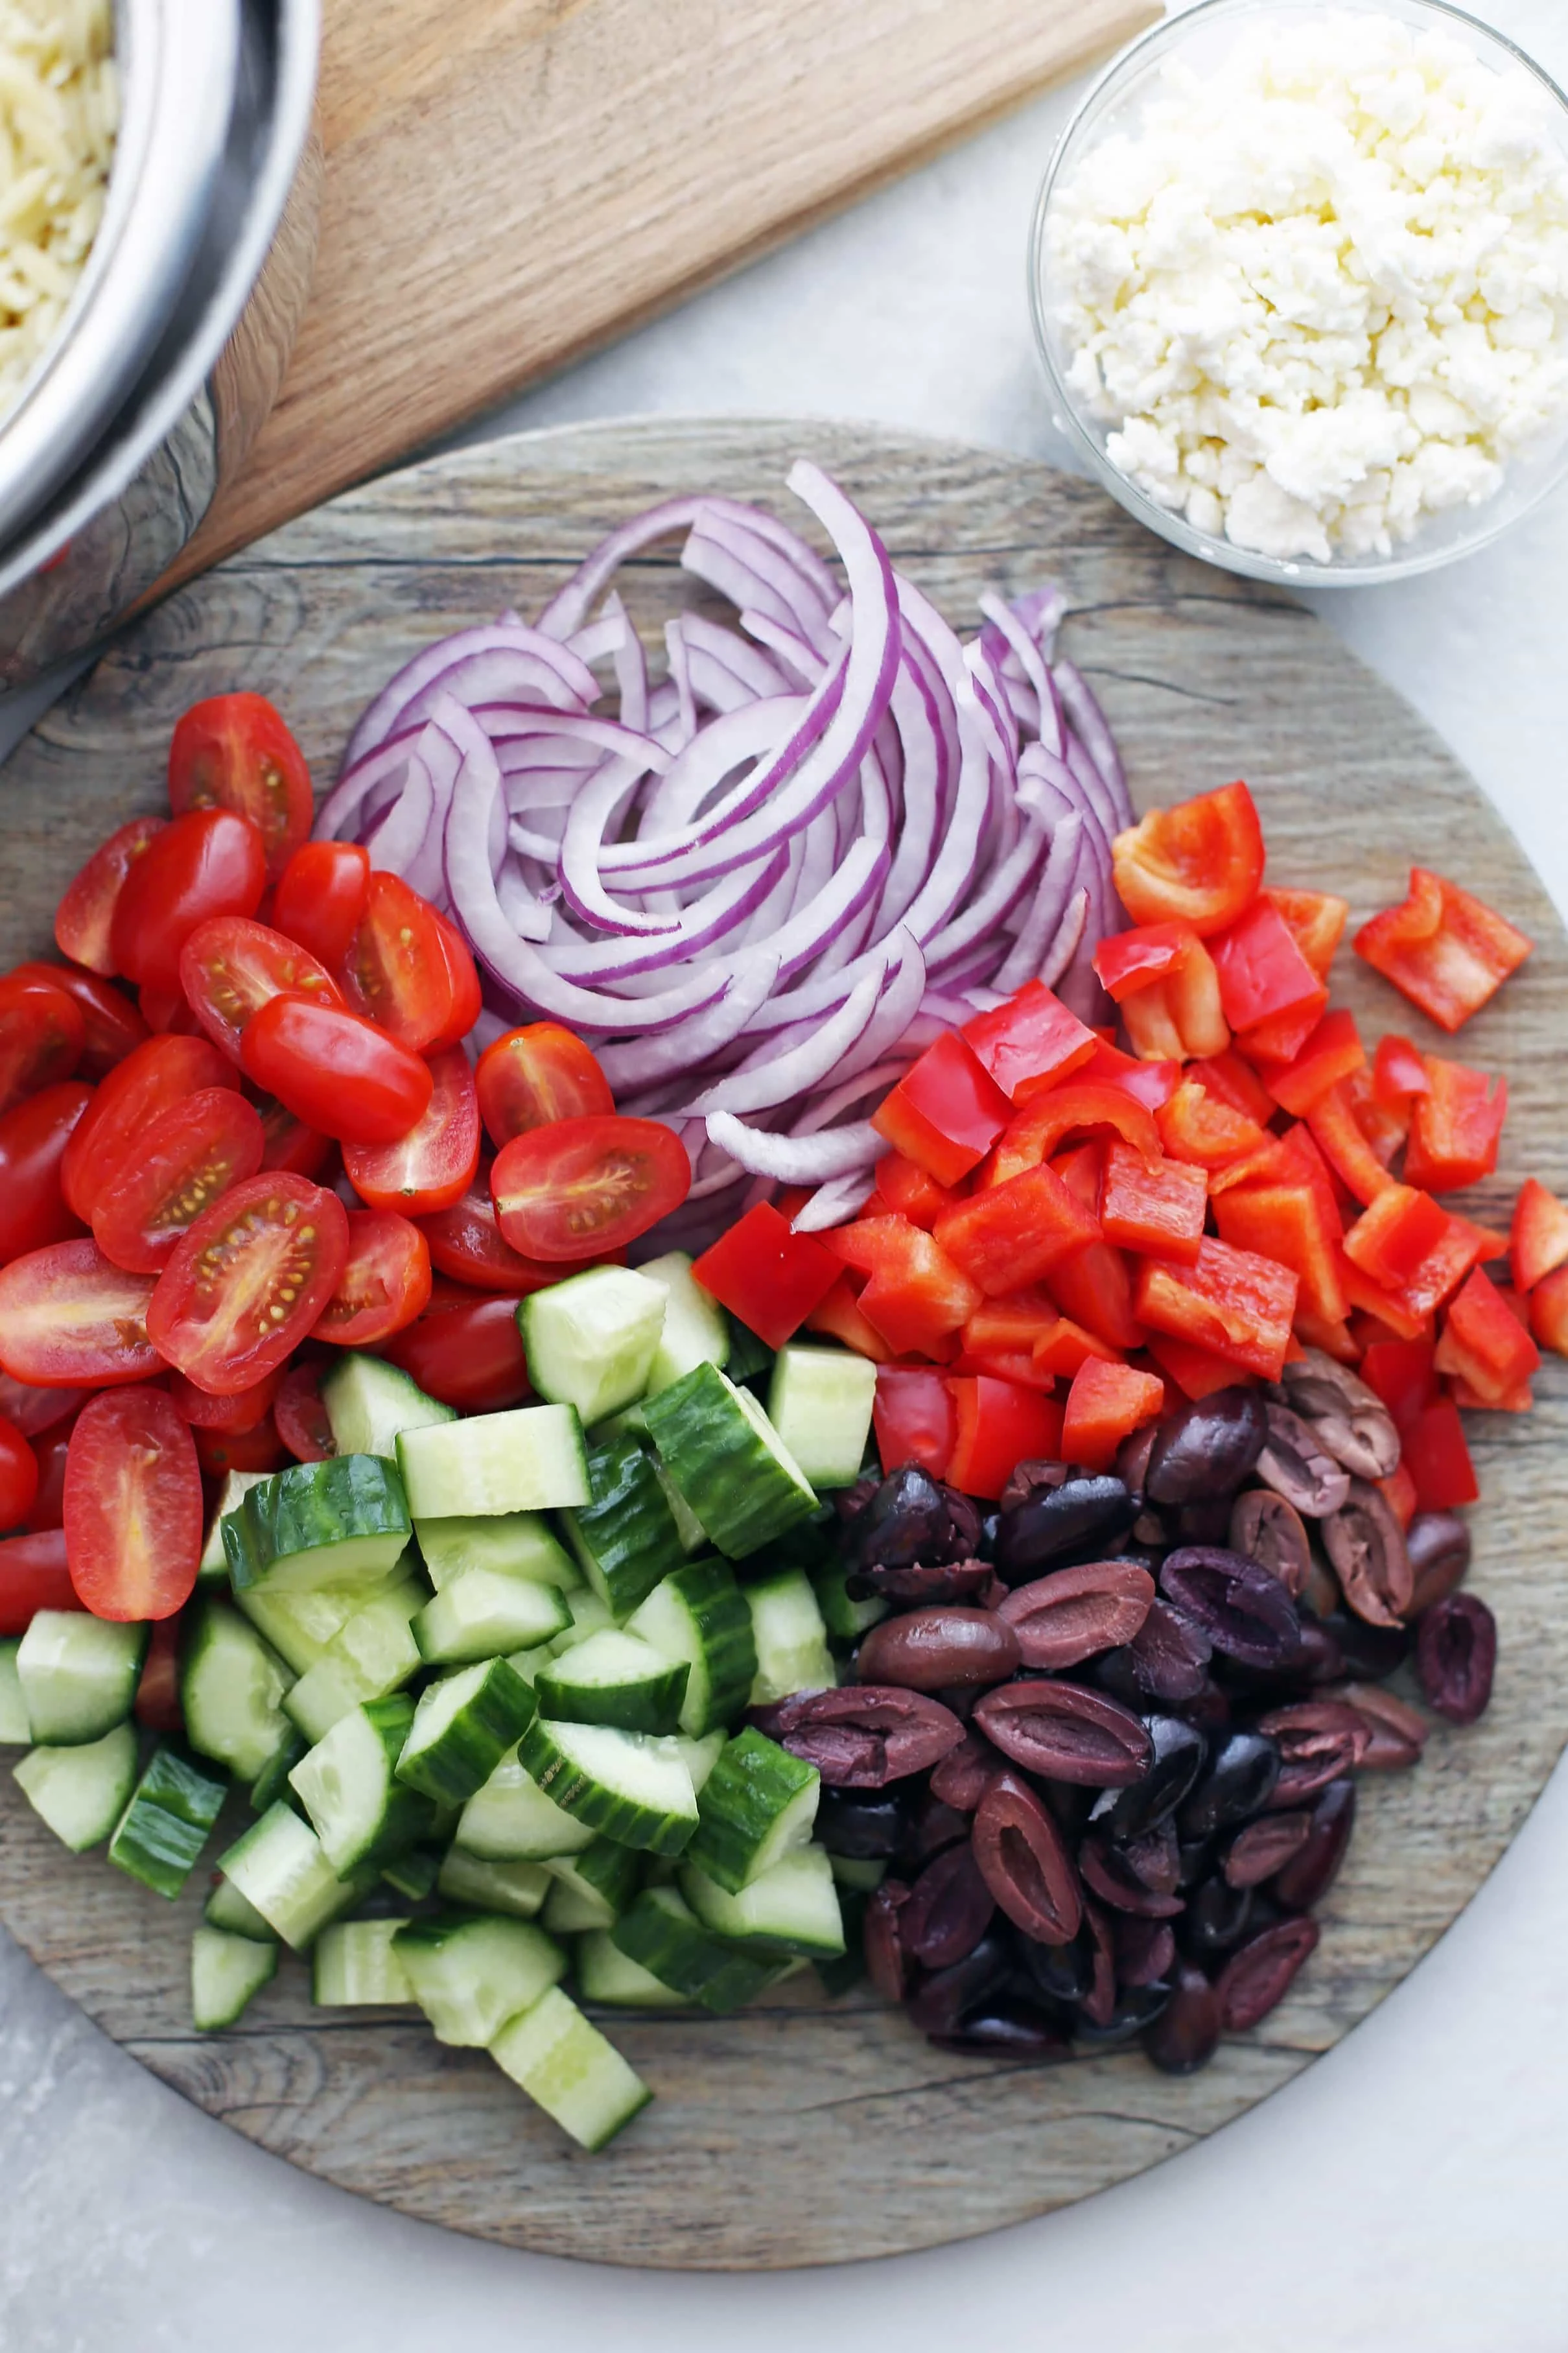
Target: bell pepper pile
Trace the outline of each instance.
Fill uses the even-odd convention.
[[[1568,1209],[1533,1178],[1520,1192],[1511,1236],[1490,1229],[1442,1199],[1496,1170],[1507,1082],[1390,1033],[1370,1049],[1350,1010],[1330,1008],[1330,970],[1350,913],[1342,897],[1266,886],[1263,835],[1248,788],[1239,783],[1148,816],[1115,841],[1115,880],[1132,927],[1101,940],[1093,961],[1126,1035],[1087,1025],[1037,980],[933,1043],[887,1096],[873,1123],[890,1147],[855,1222],[816,1235],[792,1230],[804,1194],[754,1206],[697,1265],[704,1285],[773,1347],[802,1328],[833,1336],[879,1364],[875,1425],[885,1468],[914,1460],[967,1493],[994,1499],[1018,1460],[1038,1455],[1107,1468],[1126,1436],[1163,1409],[1168,1385],[1190,1399],[1248,1377],[1269,1383],[1309,1345],[1358,1367],[1398,1423],[1405,1456],[1388,1493],[1401,1517],[1471,1501],[1478,1493],[1458,1408],[1528,1410],[1540,1343],[1568,1355]],[[1374,916],[1355,937],[1355,953],[1452,1032],[1530,954],[1529,939],[1458,886],[1417,868],[1405,904]],[[1511,1287],[1487,1271],[1508,1259]]]

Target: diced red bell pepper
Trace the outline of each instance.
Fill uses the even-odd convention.
[[[1568,1357],[1568,1264],[1552,1270],[1530,1292],[1529,1304],[1531,1330],[1536,1341],[1558,1354]]]
[[[838,1258],[813,1236],[794,1234],[785,1219],[771,1203],[759,1203],[695,1261],[692,1271],[699,1283],[773,1349],[784,1345],[831,1288],[840,1271]]]
[[[1210,949],[1218,976],[1220,1000],[1225,1018],[1233,1031],[1245,1031],[1320,999],[1323,986],[1275,904],[1262,893],[1236,922],[1213,939]]]
[[[952,1368],[956,1373],[979,1373],[1011,1379],[1024,1386],[1048,1390],[1053,1385],[1053,1374],[1034,1364],[1034,1344],[1060,1320],[1055,1308],[1041,1294],[1038,1300],[1017,1303],[1005,1299],[985,1303],[967,1322],[961,1335],[963,1346]]]
[[[1215,1211],[1222,1240],[1235,1248],[1266,1257],[1290,1270],[1299,1277],[1298,1316],[1302,1307],[1329,1324],[1342,1323],[1348,1313],[1348,1303],[1337,1271],[1335,1235],[1326,1223],[1321,1199],[1308,1178],[1299,1176],[1276,1185],[1256,1184],[1227,1189],[1215,1199]]]
[[[1399,1033],[1388,1032],[1380,1040],[1375,1051],[1373,1074],[1373,1093],[1387,1111],[1409,1113],[1412,1099],[1430,1092],[1430,1082],[1424,1059],[1412,1041]]]
[[[1518,1414],[1528,1414],[1534,1409],[1533,1393],[1528,1384],[1491,1396],[1484,1396],[1471,1388],[1461,1377],[1456,1376],[1449,1378],[1449,1392],[1455,1405],[1465,1410],[1504,1411]]]
[[[1094,1082],[1072,1082],[1043,1095],[1012,1120],[997,1145],[985,1175],[989,1186],[1005,1183],[1026,1169],[1053,1158],[1068,1135],[1108,1132],[1122,1138],[1147,1160],[1160,1158],[1160,1136],[1152,1113],[1120,1088]]]
[[[1568,1261],[1568,1208],[1534,1177],[1525,1179],[1514,1206],[1510,1236],[1511,1268],[1516,1287],[1522,1292],[1530,1292],[1556,1268]]]
[[[1269,887],[1263,894],[1277,909],[1320,982],[1327,983],[1333,957],[1343,934],[1350,913],[1349,902],[1335,895],[1302,890],[1285,890]]]
[[[941,1184],[923,1168],[897,1151],[885,1155],[877,1165],[877,1191],[890,1212],[902,1215],[930,1231],[936,1220],[959,1197],[950,1187]],[[868,1207],[859,1214],[870,1214]]]
[[[1061,1437],[1062,1459],[1093,1472],[1109,1470],[1123,1440],[1135,1430],[1163,1411],[1165,1388],[1160,1377],[1131,1366],[1089,1358],[1075,1376],[1066,1403]]]
[[[1391,1474],[1373,1482],[1384,1497],[1403,1530],[1407,1530],[1418,1506],[1419,1499],[1414,1478],[1402,1459]]]
[[[1231,1037],[1219,1003],[1217,976],[1203,943],[1194,940],[1186,959],[1172,976],[1139,991],[1121,1004],[1122,1021],[1136,1056],[1145,1060],[1186,1060],[1197,1055],[1212,1056],[1228,1049]]]
[[[1342,1362],[1354,1366],[1361,1358],[1362,1349],[1346,1319],[1329,1321],[1318,1316],[1299,1299],[1293,1327],[1297,1336],[1306,1347],[1315,1347]]]
[[[880,1365],[889,1361],[895,1352],[863,1314],[847,1272],[841,1272],[825,1297],[805,1317],[805,1329],[839,1339],[846,1346]]]
[[[1396,1215],[1393,1227],[1386,1231],[1374,1222],[1384,1208],[1382,1198],[1346,1236],[1340,1267],[1354,1269],[1376,1287],[1371,1295],[1373,1311],[1399,1326],[1419,1324],[1424,1329],[1433,1312],[1451,1295],[1478,1262],[1480,1247],[1478,1230],[1440,1210],[1444,1222],[1413,1271],[1401,1282],[1382,1282],[1371,1271],[1368,1260],[1387,1261],[1408,1254],[1431,1227],[1424,1212],[1410,1212],[1407,1223]],[[1343,1275],[1348,1295],[1354,1297],[1349,1275]],[[1357,1249],[1352,1252],[1352,1236],[1357,1237]],[[1368,1218],[1375,1223],[1361,1232]],[[1410,1188],[1389,1188],[1403,1193]]]
[[[1190,925],[1176,921],[1133,927],[1104,936],[1094,950],[1092,963],[1103,987],[1118,1005],[1156,983],[1174,976],[1192,954],[1197,936]]]
[[[1479,1489],[1458,1408],[1451,1399],[1442,1397],[1424,1409],[1401,1433],[1402,1461],[1415,1485],[1418,1509],[1426,1512],[1454,1509],[1478,1500]]]
[[[1267,1086],[1275,1102],[1297,1117],[1303,1117],[1329,1088],[1364,1066],[1366,1056],[1352,1013],[1341,1009],[1323,1016],[1296,1060],[1270,1074]]]
[[[1084,1363],[1091,1358],[1114,1363],[1122,1361],[1121,1351],[1068,1315],[1062,1315],[1034,1343],[1033,1362],[1038,1373],[1072,1379]]]
[[[1169,808],[1150,811],[1138,825],[1115,837],[1112,866],[1118,893],[1135,924],[1176,920],[1190,923],[1201,937],[1222,930],[1242,913],[1261,887],[1265,860],[1263,836],[1257,810],[1246,783],[1237,781]]]
[[[1018,1106],[1072,1075],[1091,1059],[1098,1042],[1094,1034],[1038,979],[1029,982],[1003,1006],[978,1015],[963,1025],[961,1034],[994,1082]]]
[[[1328,1006],[1328,990],[1320,987],[1314,997],[1237,1035],[1236,1043],[1238,1051],[1264,1070],[1291,1062],[1302,1051]]]
[[[1371,1074],[1363,1068],[1352,1071],[1341,1082],[1359,1129],[1379,1164],[1388,1170],[1407,1139],[1410,1123],[1409,1110],[1391,1109],[1378,1099]]]
[[[1059,1459],[1063,1412],[1055,1400],[1011,1382],[983,1377],[949,1375],[946,1379],[955,1412],[956,1438],[945,1476],[950,1483],[968,1494],[988,1501],[997,1501],[1019,1461]]]
[[[1399,1340],[1411,1342],[1429,1339],[1432,1330],[1432,1309],[1405,1303],[1402,1294],[1384,1290],[1345,1255],[1342,1244],[1336,1251],[1336,1266],[1344,1293],[1352,1310],[1372,1316],[1376,1322],[1379,1333],[1391,1333]]]
[[[1362,1377],[1381,1399],[1402,1436],[1441,1395],[1434,1360],[1434,1345],[1428,1340],[1375,1342],[1364,1351],[1361,1366]]]
[[[1238,1375],[1237,1365],[1206,1350],[1163,1333],[1151,1333],[1147,1344],[1148,1352],[1190,1401],[1237,1384]]]
[[[897,1215],[857,1221],[827,1231],[823,1238],[828,1250],[839,1261],[870,1276],[858,1301],[859,1311],[898,1354],[942,1355],[946,1335],[958,1332],[981,1302],[980,1293],[938,1240],[908,1219]]]
[[[1423,1057],[1429,1082],[1429,1092],[1415,1099],[1405,1169],[1405,1181],[1435,1192],[1458,1189],[1474,1183],[1495,1169],[1500,1134],[1507,1111],[1508,1082],[1438,1057]]]
[[[1450,1212],[1456,1223],[1462,1227],[1476,1241],[1479,1263],[1492,1263],[1510,1255],[1510,1238],[1497,1229]]]
[[[893,1365],[879,1367],[872,1419],[879,1456],[885,1476],[910,1462],[918,1463],[937,1479],[946,1479],[956,1436],[956,1417],[952,1397],[942,1374],[933,1368]]]
[[[1452,1033],[1475,1013],[1531,952],[1532,942],[1479,899],[1430,870],[1412,868],[1409,894],[1404,903],[1375,915],[1356,934],[1355,953],[1389,980],[1443,1029]]]
[[[1188,1263],[1195,1261],[1205,1227],[1208,1183],[1204,1168],[1158,1156],[1151,1159],[1117,1138],[1108,1147],[1100,1190],[1100,1219],[1104,1238],[1110,1244]]]
[[[1246,1113],[1210,1094],[1205,1086],[1190,1077],[1184,1079],[1163,1108],[1155,1114],[1158,1134],[1167,1156],[1213,1170],[1260,1149],[1268,1140],[1265,1129]]]
[[[1307,1124],[1300,1122],[1294,1123],[1279,1139],[1287,1163],[1312,1185],[1323,1211],[1325,1227],[1337,1240],[1343,1234],[1345,1224],[1344,1209],[1351,1198],[1339,1186]]]
[[[1048,1289],[1060,1310],[1119,1353],[1142,1345],[1143,1332],[1133,1313],[1130,1265],[1121,1250],[1102,1240],[1092,1242],[1051,1271]],[[1097,1213],[1101,1182],[1101,1146],[1089,1143],[1060,1155],[1054,1164],[1057,1174],[1087,1210]]]
[[[1002,1134],[1012,1113],[1010,1103],[958,1031],[946,1032],[917,1060],[874,1113],[871,1124],[898,1150],[944,1186],[953,1187],[976,1166]]]
[[[981,1376],[1006,1380],[1047,1395],[1056,1388],[1055,1377],[1035,1365],[1032,1355],[1025,1351],[994,1349],[979,1352],[962,1346],[945,1369],[952,1375]]]
[[[1367,1207],[1394,1181],[1370,1147],[1357,1120],[1343,1080],[1328,1089],[1311,1106],[1305,1123],[1329,1166],[1356,1200]]]
[[[1098,1221],[1049,1166],[1041,1164],[957,1206],[939,1219],[933,1234],[942,1250],[986,1295],[1001,1295],[1043,1279],[1066,1260],[1100,1238]],[[877,1313],[863,1296],[862,1307],[878,1322]]]
[[[1268,1380],[1278,1380],[1287,1358],[1299,1286],[1298,1275],[1269,1259],[1205,1236],[1196,1262],[1189,1267],[1153,1259],[1139,1261],[1134,1284],[1134,1310],[1145,1324],[1218,1355]]]
[[[1345,1252],[1381,1287],[1398,1292],[1415,1278],[1427,1258],[1445,1238],[1450,1222],[1447,1215],[1431,1197],[1407,1185],[1394,1184],[1386,1188],[1349,1229],[1344,1238]]]
[[[1233,1048],[1217,1056],[1195,1059],[1186,1065],[1184,1076],[1202,1084],[1210,1097],[1246,1115],[1261,1127],[1267,1127],[1278,1107],[1261,1076]]]
[[[1170,1100],[1182,1078],[1182,1065],[1178,1060],[1144,1060],[1125,1053],[1108,1039],[1098,1039],[1094,1057],[1084,1064],[1079,1075],[1084,1080],[1117,1086],[1155,1113]]]
[[[1451,1302],[1434,1360],[1438,1372],[1457,1377],[1489,1404],[1496,1405],[1531,1381],[1542,1363],[1537,1346],[1482,1269],[1476,1266]]]

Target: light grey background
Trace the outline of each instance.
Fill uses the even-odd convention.
[[[1560,1773],[1499,1872],[1439,1948],[1384,2008],[1299,2083],[1209,2143],[1087,2206],[963,2248],[837,2272],[732,2280],[626,2274],[527,2257],[405,2221],[296,2174],[183,2105],[106,2042],[0,1935],[0,2344],[10,2353],[275,2352],[279,2345],[363,2353],[552,2343],[661,2353],[716,2336],[757,2353],[828,2342],[917,2353],[954,2345],[1153,2345],[1173,2353],[1563,2353],[1568,2342],[1563,2197],[1568,2189],[1568,1787]],[[1073,92],[1054,96],[488,421],[485,432],[637,411],[808,413],[868,417],[1057,459],[1026,327],[1022,258],[1032,194]],[[1489,552],[1415,584],[1321,597],[1330,621],[1445,734],[1510,819],[1558,901],[1568,909],[1568,492]],[[1566,0],[1486,0],[1479,12],[1568,79]]]

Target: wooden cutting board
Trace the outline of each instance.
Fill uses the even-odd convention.
[[[1191,2081],[1163,2078],[1135,2051],[1054,2067],[984,2063],[932,2049],[864,1989],[828,2005],[806,1978],[735,2019],[616,2019],[612,2031],[658,2095],[620,2143],[594,2160],[576,2153],[479,2052],[445,2051],[410,2018],[310,2009],[306,1970],[291,1962],[230,2034],[198,2038],[189,2027],[186,1949],[202,1888],[170,1906],[94,1858],[66,1854],[0,1771],[0,1917],[51,1976],[151,2071],[265,2148],[408,2213],[536,2250],[639,2265],[742,2269],[837,2261],[930,2246],[1058,2208],[1177,2153],[1292,2079],[1396,1986],[1484,1881],[1547,1778],[1568,1730],[1568,1555],[1561,1541],[1568,1368],[1550,1362],[1531,1416],[1471,1418],[1483,1488],[1473,1581],[1498,1613],[1502,1648],[1492,1711],[1469,1731],[1436,1730],[1419,1771],[1365,1778],[1350,1862],[1323,1910],[1324,1941],[1281,2009]],[[362,488],[191,585],[128,634],[14,755],[0,800],[0,965],[42,947],[61,884],[108,828],[159,802],[170,725],[194,698],[247,685],[282,703],[325,785],[353,718],[398,662],[444,631],[510,605],[533,613],[601,532],[658,497],[704,487],[789,508],[783,477],[803,449],[837,472],[956,627],[973,627],[979,590],[1062,581],[1070,602],[1064,642],[1106,702],[1142,805],[1247,775],[1260,802],[1277,879],[1349,892],[1356,919],[1401,895],[1413,855],[1465,879],[1534,934],[1536,955],[1463,1035],[1466,1059],[1510,1076],[1507,1167],[1475,1204],[1497,1219],[1524,1172],[1568,1187],[1562,1009],[1568,988],[1568,944],[1541,886],[1476,786],[1398,697],[1350,656],[1325,625],[1279,595],[1179,558],[1087,484],[1006,458],[854,427],[721,423],[582,427],[489,445]],[[663,619],[693,595],[667,544],[620,576],[629,606],[657,649]],[[1346,955],[1338,989],[1373,1029],[1423,1029],[1419,1017]]]
[[[321,111],[326,165],[315,288],[280,399],[241,478],[219,500],[170,577],[187,578],[234,548],[402,457],[725,271],[734,269],[1120,44],[1163,13],[1157,0],[325,0]],[[1025,222],[995,225],[1017,243],[1021,264]]]

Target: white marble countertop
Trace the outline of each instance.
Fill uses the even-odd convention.
[[[714,2335],[770,2353],[816,2340],[917,2353],[971,2343],[1151,2345],[1176,2353],[1562,2353],[1568,2343],[1568,2267],[1563,2257],[1568,2145],[1568,1783],[1560,1772],[1501,1867],[1437,1950],[1377,2014],[1299,2082],[1212,2141],[1079,2209],[964,2247],[836,2272],[729,2279],[626,2274],[528,2257],[406,2221],[299,2175],[185,2106],[100,2037],[0,1935],[0,2346],[9,2353],[154,2353],[213,2344],[228,2353],[273,2353],[280,2343],[353,2353],[541,2341],[664,2353]],[[1072,93],[1064,90],[488,421],[485,432],[638,411],[828,414],[872,418],[1060,460],[1045,410],[1025,312],[1022,256],[1032,194]],[[1568,913],[1568,491],[1490,550],[1451,570],[1404,586],[1321,596],[1328,619],[1447,736],[1507,817]],[[1563,0],[1473,0],[1479,11],[1568,79],[1568,8]]]

